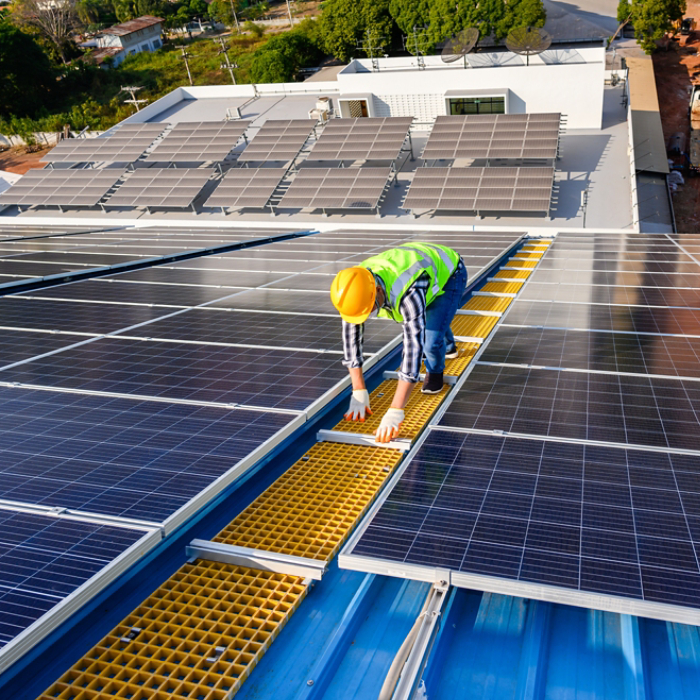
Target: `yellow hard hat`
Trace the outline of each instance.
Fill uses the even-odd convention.
[[[376,295],[376,285],[373,275],[368,269],[361,267],[352,267],[340,271],[335,277],[332,283],[330,293],[332,303],[346,322],[356,324],[361,324],[367,319],[374,307]]]

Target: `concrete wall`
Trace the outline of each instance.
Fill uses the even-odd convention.
[[[574,129],[600,129],[602,125],[603,95],[605,75],[604,53],[602,49],[587,49],[586,62],[550,65],[535,61],[533,56],[529,66],[522,64],[509,64],[479,68],[448,67],[427,59],[427,66],[424,71],[397,63],[403,59],[381,59],[379,72],[371,72],[371,64],[364,61],[354,61],[337,76],[337,86],[341,93],[373,93],[373,111],[376,116],[415,116],[418,121],[432,121],[435,117],[446,113],[444,96],[447,91],[466,90],[510,89],[508,112],[513,113],[536,112],[560,112],[567,117],[568,127]]]

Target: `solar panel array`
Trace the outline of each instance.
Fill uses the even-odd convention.
[[[267,205],[275,190],[288,171],[283,168],[262,168],[258,169],[246,168],[234,168],[227,171],[215,190],[206,201],[206,205],[211,207],[234,208],[252,207],[261,208]]]
[[[196,162],[223,161],[235,147],[244,134],[250,122],[237,120],[218,122],[178,122],[155,147],[147,157],[145,161],[156,162]]]
[[[501,114],[491,115],[438,116],[430,134],[422,155],[423,159],[431,160],[469,158],[502,159],[555,159],[558,153],[560,121],[561,114]]]
[[[383,501],[373,512],[347,554],[363,562],[359,568],[429,580],[448,569],[455,585],[694,624],[700,623],[700,569],[696,552],[700,542],[700,387],[698,318],[695,309],[700,288],[700,235],[598,235],[560,234],[507,313],[469,375]],[[518,265],[514,260],[496,279],[504,281]],[[566,299],[556,300],[562,286],[567,286]]]
[[[87,207],[97,205],[124,175],[124,170],[68,170],[34,169],[29,171],[14,185],[0,195],[0,205],[7,204],[22,206],[42,205],[46,206]]]
[[[504,211],[547,212],[550,206],[554,176],[553,167],[536,167],[520,168],[503,167],[487,168],[470,167],[466,168],[417,168],[402,207],[407,210],[426,209],[461,211]]]
[[[208,168],[141,168],[131,173],[117,191],[104,203],[108,206],[145,207],[164,207],[189,208],[215,171]]]
[[[91,162],[114,162],[129,163],[138,159],[167,127],[168,123],[146,123],[142,124],[130,124],[120,127],[114,135],[87,139],[70,139],[62,141],[45,156],[43,160],[51,163],[62,162],[68,163]]]
[[[295,120],[269,120],[265,121],[255,136],[238,158],[242,162],[291,161],[297,156],[316,125],[315,120],[305,119],[297,119]]]
[[[308,157],[308,161],[339,160],[395,160],[399,155],[409,131],[413,118],[409,117],[333,119],[326,124],[318,140],[314,145]]]
[[[307,168],[299,170],[280,203],[280,207],[301,208],[335,208],[374,209],[378,207],[391,175],[390,168],[373,168],[337,168],[333,169]]]

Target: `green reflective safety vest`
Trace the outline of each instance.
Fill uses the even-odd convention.
[[[378,311],[378,317],[390,318],[401,324],[404,320],[399,310],[399,306],[404,295],[415,281],[423,274],[427,274],[431,282],[426,292],[426,302],[428,306],[433,299],[442,294],[445,285],[459,264],[460,257],[457,252],[445,246],[425,243],[409,243],[389,250],[363,261],[360,266],[368,269],[374,274],[380,277],[384,283],[388,299],[389,311],[383,308]]]

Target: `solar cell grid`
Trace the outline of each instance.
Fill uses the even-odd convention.
[[[547,212],[549,208],[554,176],[553,168],[420,168],[416,171],[402,206],[406,210],[425,209],[465,211],[506,211],[527,210]],[[525,171],[537,171],[528,175],[534,175],[538,180],[527,179],[521,175]]]
[[[61,142],[42,158],[48,162],[131,162],[138,159],[168,125],[164,123],[157,124],[131,125],[126,130],[124,125],[112,136],[87,139],[68,139]]]
[[[76,206],[95,206],[123,176],[125,171],[115,170],[42,170],[34,169],[25,174],[18,182],[0,195],[0,204],[11,204],[28,206],[35,205]]]
[[[374,209],[378,206],[391,174],[389,168],[355,168],[333,169],[307,168],[298,172],[280,203],[281,207],[318,208],[326,207],[333,208],[361,208]]]
[[[412,122],[412,118],[390,117],[386,118],[337,119],[332,120],[326,125],[308,157],[309,161],[328,160],[393,160],[398,157]]]
[[[331,350],[339,354],[343,351],[340,328],[340,319],[315,316],[288,316],[266,313],[250,313],[208,308],[204,309],[192,309],[170,319],[164,319],[125,333],[126,336],[214,343],[239,344],[286,349]],[[398,335],[398,329],[394,323],[378,321],[367,325],[365,330],[364,347],[366,353],[375,353]]]
[[[628,332],[674,334],[693,336],[699,336],[700,311],[690,308],[669,308],[614,306],[595,304],[563,303],[550,303],[531,300],[519,299],[510,306],[505,320],[507,324],[567,328],[579,328],[606,331],[624,331]]]
[[[240,162],[253,161],[261,162],[272,161],[285,161],[292,160],[296,157],[317,124],[312,120],[267,120],[252,140],[238,158]]]
[[[531,279],[521,293],[522,299],[564,302],[572,302],[650,306],[667,306],[700,308],[700,291],[695,289],[646,287],[636,286],[619,286],[594,284],[590,285],[539,283]]]
[[[0,510],[0,649],[7,644],[67,596],[143,537],[145,533],[141,530],[113,527],[41,515]]]
[[[470,380],[455,398],[439,424],[446,427],[502,431],[540,436],[573,438],[578,441],[585,440],[700,451],[700,434],[698,430],[698,417],[700,409],[700,384],[695,381],[622,375],[596,374],[499,366],[476,366],[470,376]]]
[[[106,206],[125,206],[129,207],[148,206],[161,206],[181,208],[189,207],[215,171],[205,168],[197,169],[145,168],[136,170],[127,177],[124,183],[106,202]]]
[[[275,168],[258,169],[242,168],[236,168],[228,171],[216,188],[206,201],[207,206],[216,207],[264,207],[285,175],[287,169]]]
[[[303,410],[344,378],[346,371],[336,355],[255,348],[226,347],[108,338],[44,358],[0,373],[0,380],[27,383],[61,389],[117,393],[143,397],[154,397],[225,404],[237,404],[275,409]]]
[[[164,521],[291,421],[290,415],[90,395],[0,387],[0,439],[2,443],[0,498],[155,522]]]
[[[645,336],[613,333],[605,334],[595,332],[501,326],[491,339],[480,361],[486,363],[528,364],[547,367],[624,373],[661,375],[686,378],[700,378],[700,339],[684,337]]]
[[[627,612],[631,603],[639,614],[683,621],[698,617],[700,572],[694,550],[698,540],[697,463],[690,457],[620,449],[433,431],[349,553],[379,559],[396,571],[401,564],[452,570],[452,583],[484,590],[503,590],[503,578],[510,582],[512,593],[560,602],[557,587],[587,595],[580,604]],[[652,603],[663,603],[674,608],[658,608]]]

